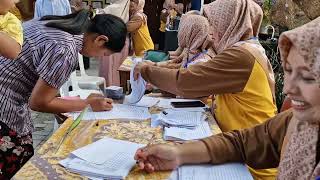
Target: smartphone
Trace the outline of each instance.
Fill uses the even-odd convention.
[[[171,105],[175,108],[183,108],[198,107],[205,107],[205,104],[203,102],[199,101],[186,101],[182,102],[171,102]]]

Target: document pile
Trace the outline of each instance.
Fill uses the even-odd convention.
[[[179,167],[178,172],[178,180],[204,180],[208,179],[213,180],[253,180],[253,179],[248,169],[245,165],[238,163],[227,163],[229,164],[215,165],[186,165]]]
[[[151,114],[149,112],[148,108],[144,107],[137,107],[129,105],[117,104],[113,104],[113,109],[109,111],[95,112],[88,112],[84,114],[83,119],[84,120],[104,120],[102,119],[111,120],[113,119],[118,120],[145,120],[149,118],[151,118]],[[72,113],[74,119],[81,113]]]
[[[139,62],[136,62],[132,67],[131,71],[130,72],[130,82],[131,88],[132,90],[130,95],[126,96],[125,95],[124,104],[134,104],[139,102],[144,95],[146,88],[146,84],[147,84],[145,80],[144,80],[140,74],[137,80],[134,80],[134,69],[136,65]]]
[[[129,173],[132,168],[137,162],[133,159],[135,153],[137,149],[142,147],[146,145],[123,141],[109,138],[105,138],[96,142],[81,148],[72,152],[69,157],[59,162],[64,167],[71,172],[90,177],[94,178],[109,179],[124,179]]]
[[[165,126],[163,136],[164,140],[177,141],[192,140],[201,139],[212,135],[208,122],[204,120],[206,120],[206,116],[203,112],[197,111],[177,111],[173,109],[167,109],[161,113],[157,115],[152,115],[151,126],[154,127],[161,125]]]
[[[164,139],[170,141],[180,141],[195,140],[205,138],[213,135],[209,126],[208,122],[204,121],[194,129],[181,128],[177,127],[165,127],[164,132]]]
[[[206,119],[206,115],[202,112],[192,111],[178,111],[171,109],[167,109],[161,113],[156,117],[155,117],[162,125],[172,127],[176,127],[192,129],[196,128],[199,125]]]

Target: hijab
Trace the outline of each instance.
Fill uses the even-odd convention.
[[[289,123],[293,128],[292,133],[287,133],[286,137],[284,141],[285,147],[283,150],[279,167],[278,179],[314,179],[320,175],[320,164],[316,162],[317,146],[319,135],[319,124],[320,120],[316,119],[317,122],[306,119],[302,121],[300,120],[294,119]],[[296,47],[299,53],[310,68],[318,82],[320,82],[320,17],[313,21],[300,27],[282,34],[279,41],[279,46],[282,60],[286,61],[290,50],[292,46]]]
[[[251,0],[217,0],[213,2],[204,6],[204,15],[208,20],[211,27],[211,33],[215,39],[213,46],[213,50],[214,50],[216,54],[219,54],[227,48],[231,46],[240,41],[248,40],[253,37],[257,37],[258,35],[261,24],[263,17],[263,12],[260,6]]]

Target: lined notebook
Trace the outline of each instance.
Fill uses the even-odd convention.
[[[128,174],[132,168],[135,164],[134,155],[137,149],[142,147],[146,145],[108,138],[105,138],[81,148],[72,152],[69,157],[59,162],[63,166],[70,171],[81,175],[86,176],[97,178],[112,179],[124,179]]]
[[[99,120],[104,119],[111,120],[109,119],[124,120],[145,120],[152,117],[151,116],[147,107],[138,107],[129,105],[117,104],[113,104],[113,109],[109,111],[95,112],[88,112],[84,114],[83,120]],[[74,120],[81,113],[72,113]]]
[[[229,164],[215,165],[186,165],[179,167],[178,172],[178,179],[181,180],[253,180],[253,178],[250,173],[248,169],[244,164],[236,163],[227,163]]]
[[[195,140],[205,138],[213,135],[209,126],[208,122],[204,121],[194,129],[181,128],[177,127],[165,127],[164,129],[164,133],[163,137],[165,140],[174,141],[178,141]]]

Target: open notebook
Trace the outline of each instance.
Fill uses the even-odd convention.
[[[244,164],[238,163],[227,163],[229,164],[213,165],[186,165],[179,167],[178,172],[178,180],[253,180],[253,178],[250,173],[248,169]]]
[[[108,138],[104,138],[95,142],[72,152],[69,157],[59,162],[63,166],[70,171],[81,175],[86,176],[98,178],[111,179],[124,179],[128,174],[132,168],[135,164],[134,155],[138,148],[145,146],[146,145]]]
[[[165,127],[164,130],[163,138],[166,140],[171,141],[178,141],[195,140],[205,138],[213,135],[209,126],[208,122],[205,121],[203,122],[195,128],[193,129],[182,128],[176,127]]]
[[[152,117],[151,116],[147,107],[138,107],[129,105],[117,104],[113,104],[113,109],[109,111],[95,112],[88,112],[84,114],[83,119],[84,120],[98,120],[105,119],[110,120],[114,119],[119,120],[137,120],[137,121],[141,120],[145,120]],[[70,113],[72,114],[74,119],[81,113]]]

